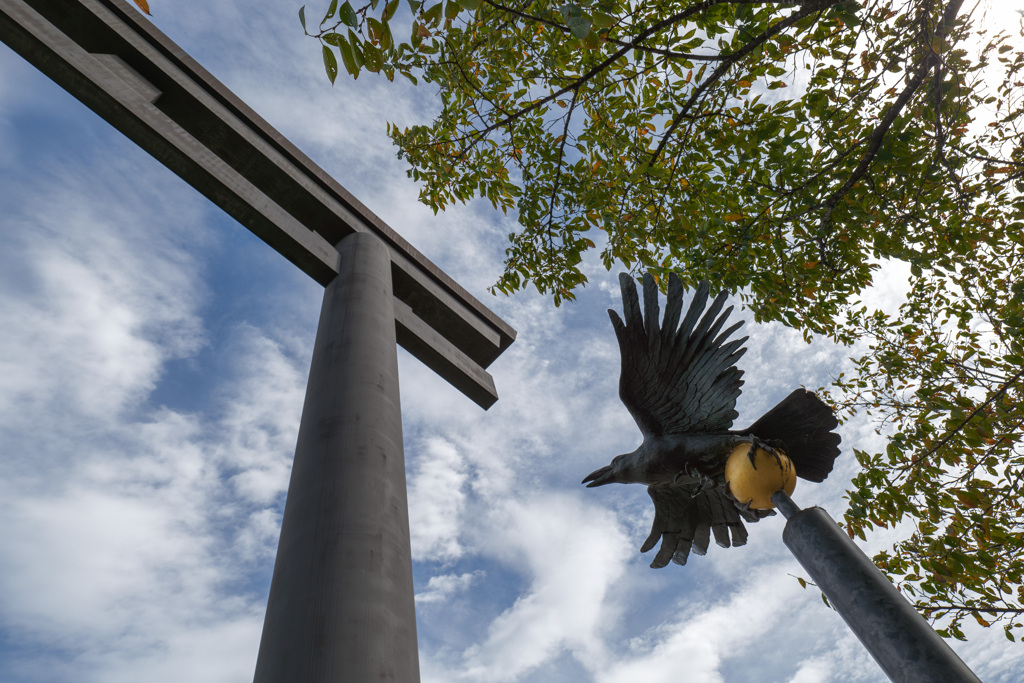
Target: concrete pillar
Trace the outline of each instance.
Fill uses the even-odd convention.
[[[402,434],[390,258],[386,246],[374,235],[356,232],[339,243],[340,273],[326,288],[310,371],[254,683],[418,683],[419,673]]]

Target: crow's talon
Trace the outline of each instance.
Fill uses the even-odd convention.
[[[739,511],[745,515],[756,515],[756,512],[751,510],[750,505],[753,500],[749,500],[741,504],[738,500],[735,504]]]
[[[747,456],[749,460],[752,467],[756,470],[756,452],[758,448],[758,442],[755,438],[751,443]]]
[[[763,518],[776,515],[775,510],[752,508],[750,506],[752,500],[741,503],[733,494],[727,482],[724,489],[727,497],[737,509],[744,520],[748,522],[756,522]]]
[[[785,450],[785,444],[781,441],[776,439],[768,440],[762,440],[756,437],[752,437],[752,441],[748,456],[752,466],[756,469],[755,456],[758,449],[763,450],[773,457],[780,468],[784,469],[784,465],[781,458],[780,453],[784,454]]]

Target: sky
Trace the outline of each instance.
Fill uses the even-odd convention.
[[[252,680],[322,288],[7,48],[0,44],[0,680],[12,683],[239,683]],[[618,683],[671,681],[829,683],[885,680],[880,670],[813,587],[802,589],[796,577],[805,575],[782,543],[780,516],[750,526],[750,543],[654,571],[640,551],[654,512],[641,486],[582,487],[583,476],[639,444],[639,432],[617,397],[618,353],[605,309],[621,307],[615,273],[589,262],[590,284],[560,309],[532,291],[496,298],[485,289],[497,278],[511,221],[479,201],[435,216],[423,206],[385,134],[384,121],[425,122],[437,106],[432,91],[364,76],[328,84],[316,43],[302,37],[295,2],[154,0],[155,24],[410,242],[518,330],[518,340],[491,367],[501,400],[485,412],[400,349],[399,356],[421,668],[423,682]],[[749,324],[739,423],[750,423],[796,387],[820,388],[849,366],[854,350],[803,340],[786,327]],[[825,484],[798,483],[794,500],[842,515],[844,487],[856,471],[851,447],[869,450],[883,445],[870,423],[854,420],[841,426],[843,452]],[[1016,681],[1024,667],[1024,648],[1005,639],[1001,630],[967,626],[970,641],[952,646],[985,682]],[[870,299],[884,305],[897,303],[904,276],[898,264],[886,266]],[[884,532],[869,538],[868,552],[883,548],[895,537]]]

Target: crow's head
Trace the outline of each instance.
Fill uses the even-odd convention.
[[[612,459],[611,464],[596,470],[583,479],[582,483],[587,484],[588,488],[613,483],[636,483],[641,481],[636,472],[636,452],[628,454],[618,455]]]

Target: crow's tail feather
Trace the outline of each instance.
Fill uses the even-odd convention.
[[[823,481],[832,470],[835,458],[839,455],[840,436],[832,431],[839,425],[831,409],[813,393],[804,389],[797,389],[768,412],[742,433],[751,434],[763,440],[779,440],[785,444],[785,452],[793,462],[797,475],[802,478],[817,482]]]

